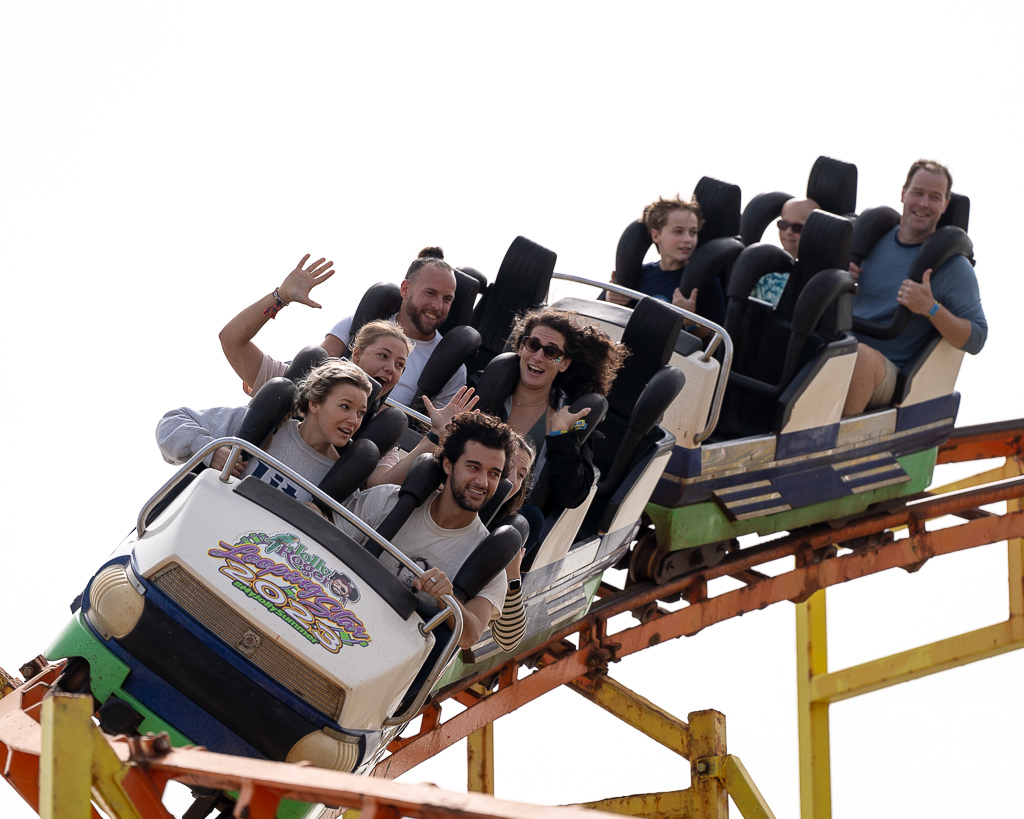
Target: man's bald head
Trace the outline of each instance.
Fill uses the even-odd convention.
[[[800,231],[812,211],[820,207],[814,200],[793,198],[785,202],[781,211],[779,223],[780,240],[784,249],[793,257],[797,257],[800,238]]]

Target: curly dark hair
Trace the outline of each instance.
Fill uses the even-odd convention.
[[[569,404],[588,392],[607,395],[618,372],[629,353],[625,346],[612,340],[604,331],[583,321],[577,312],[543,308],[529,311],[519,317],[513,327],[510,342],[514,351],[519,352],[522,340],[530,335],[535,327],[544,326],[563,335],[565,339],[565,353],[572,360],[569,367],[555,377],[550,399],[551,407],[558,409],[559,392],[564,393]]]
[[[517,448],[515,434],[509,426],[494,416],[477,412],[463,412],[453,417],[440,436],[439,444],[434,453],[435,460],[442,466],[444,458],[454,465],[463,454],[469,441],[475,441],[487,448],[504,450],[505,462],[501,477],[506,478],[512,467],[512,460]]]
[[[453,274],[453,269],[449,263],[444,261],[443,250],[439,247],[424,247],[419,253],[417,259],[412,262],[406,274],[405,279],[411,283],[415,281],[422,269],[428,266],[434,266]]]

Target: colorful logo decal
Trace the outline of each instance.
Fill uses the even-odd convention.
[[[234,544],[220,540],[218,548],[208,549],[208,556],[224,560],[218,571],[231,579],[234,587],[278,616],[311,643],[318,644],[331,653],[337,653],[343,645],[369,646],[371,639],[361,620],[345,607],[347,603],[359,601],[359,589],[345,573],[329,568],[320,556],[307,550],[296,535],[286,533],[271,536],[261,533],[250,533]]]

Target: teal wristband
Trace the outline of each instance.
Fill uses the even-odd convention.
[[[940,308],[941,306],[936,300],[930,310],[929,309],[928,316],[930,317],[934,317]]]

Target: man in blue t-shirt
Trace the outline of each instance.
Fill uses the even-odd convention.
[[[919,160],[910,169],[901,196],[903,211],[899,225],[880,239],[860,267],[851,263],[850,270],[859,285],[853,308],[854,316],[873,321],[888,321],[898,303],[913,313],[906,327],[894,340],[880,340],[860,335],[855,367],[843,411],[844,418],[891,403],[899,370],[924,346],[934,328],[950,345],[975,355],[983,348],[987,335],[987,328],[974,269],[965,257],[955,256],[935,270],[926,270],[921,283],[906,278],[920,245],[933,233],[950,200],[952,180],[949,170],[937,162]]]

